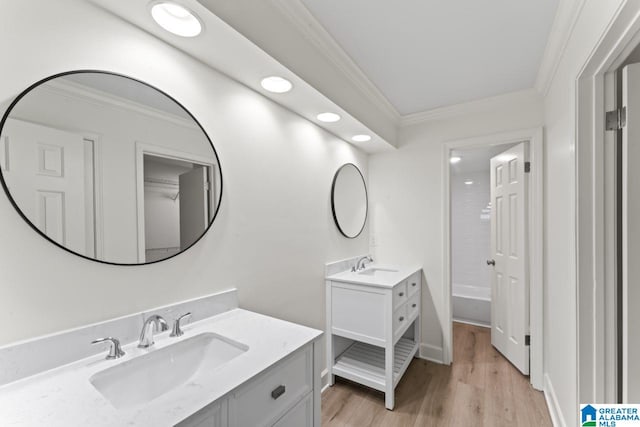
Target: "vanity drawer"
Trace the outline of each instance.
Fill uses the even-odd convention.
[[[407,314],[409,321],[411,321],[416,318],[420,311],[420,293],[417,293],[410,297],[410,298],[407,304]]]
[[[393,318],[393,324],[394,338],[396,338],[399,332],[409,321],[407,313],[407,308],[406,304],[394,311]]]
[[[230,425],[240,427],[249,426],[262,427],[271,426],[289,410],[295,403],[312,390],[312,375],[313,369],[312,346],[308,346],[286,360],[271,368],[256,379],[246,384],[237,392],[233,394],[229,400],[229,415]]]
[[[310,393],[299,403],[282,417],[273,427],[313,427],[313,394]]]
[[[400,307],[404,303],[407,301],[407,281],[405,280],[393,287],[393,305],[394,311]]]
[[[407,281],[408,294],[409,298],[421,289],[421,275],[420,270],[409,277]]]

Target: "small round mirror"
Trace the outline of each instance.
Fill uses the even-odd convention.
[[[0,180],[10,200],[21,215],[40,235],[60,247],[85,258],[111,264],[132,265],[156,262],[172,257],[194,245],[209,229],[219,208],[222,189],[222,177],[218,157],[211,142],[201,126],[187,110],[165,93],[141,81],[108,72],[92,71],[76,71],[53,76],[34,84],[17,97],[0,122]]]
[[[340,232],[347,238],[354,238],[360,235],[366,223],[368,208],[368,204],[367,191],[363,175],[360,171],[354,164],[348,163],[339,168],[334,177],[332,188],[332,209],[335,222]]]

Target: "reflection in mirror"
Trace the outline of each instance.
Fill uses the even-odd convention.
[[[159,261],[173,256],[192,246],[208,230],[218,210],[222,189],[222,177],[217,155],[208,137],[195,119],[176,101],[153,87],[130,78],[105,72],[72,72],[46,79],[22,93],[12,104],[3,118],[0,133],[0,167],[2,183],[12,203],[30,225],[49,240],[76,254],[99,261],[118,264],[140,264]]]
[[[358,236],[364,228],[366,222],[368,206],[367,192],[365,182],[361,172],[355,165],[349,163],[342,166],[335,174],[332,187],[332,207],[334,219],[337,226],[340,231],[345,237],[354,238]]]

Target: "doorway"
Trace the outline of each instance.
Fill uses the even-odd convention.
[[[492,327],[492,344],[503,352],[522,371],[530,374],[530,381],[533,387],[539,390],[543,387],[542,271],[542,129],[532,129],[502,134],[448,142],[443,147],[444,244],[445,272],[444,306],[449,323],[443,333],[444,363],[451,363],[453,358],[452,325],[454,319]],[[513,205],[518,199],[508,194],[497,203],[506,201],[514,206],[505,206],[504,212],[526,212],[526,231],[517,243],[521,245],[520,255],[526,253],[526,265],[521,270],[523,296],[525,291],[529,300],[520,301],[522,311],[506,310],[514,301],[503,300],[508,293],[499,293],[499,289],[507,289],[507,283],[496,287],[496,280],[517,278],[517,274],[503,270],[511,262],[512,254],[506,253],[505,259],[495,262],[495,229],[508,239],[512,222],[504,221],[494,215],[496,199],[490,188],[507,187],[501,184],[496,186],[497,179],[506,184],[515,183],[516,167],[529,168],[526,179],[528,185],[521,205]],[[500,322],[508,321],[519,322],[517,338],[499,334],[507,330]],[[502,312],[491,311],[488,299],[502,300]],[[465,220],[456,217],[465,203],[467,210],[477,211]],[[516,358],[508,348],[515,339],[522,354]],[[466,304],[471,313],[460,313],[461,306]],[[473,289],[475,298],[462,294]],[[510,153],[518,147],[522,148],[520,158],[517,151]],[[503,171],[505,175],[496,176],[495,171]],[[455,192],[462,185],[462,195]],[[476,315],[481,315],[485,317],[468,319]]]
[[[640,17],[637,3],[623,5],[583,67],[578,79],[577,90],[576,164],[577,168],[577,231],[579,238],[577,247],[578,347],[578,402],[611,403],[637,401],[640,391],[638,355],[640,350],[632,328],[640,321],[636,307],[640,297],[637,292],[638,287],[628,285],[637,282],[637,211],[636,162],[638,145],[634,134],[638,121],[634,119],[638,97],[638,66],[630,65],[640,62]],[[620,76],[626,72],[627,86]],[[624,111],[622,107],[626,107],[626,126]]]
[[[452,150],[450,159],[451,217],[451,270],[453,321],[491,328],[491,292],[492,270],[486,261],[493,258],[491,254],[491,221],[494,210],[491,203],[490,160],[512,146],[511,144]]]
[[[146,144],[136,143],[136,154],[138,238],[138,261],[145,263],[165,259],[181,252],[197,242],[211,224],[212,214],[216,211],[215,202],[219,184],[215,180],[215,166],[208,160],[189,153],[185,153]]]
[[[184,250],[203,234],[209,224],[210,218],[208,209],[210,196],[207,177],[209,173],[206,166],[179,160],[145,154],[143,159],[144,167],[144,174],[145,262],[152,262],[170,257]]]

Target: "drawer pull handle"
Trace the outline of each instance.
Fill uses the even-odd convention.
[[[412,308],[416,308],[417,304],[415,302],[413,305],[412,303]]]
[[[399,295],[400,297],[404,296],[404,292],[400,292]]]
[[[400,322],[404,321],[404,316],[401,316],[399,319]]]
[[[412,287],[415,287],[416,285],[416,283],[412,283]]]
[[[280,385],[274,389],[271,393],[271,397],[275,400],[277,399],[285,393],[286,389],[287,388],[283,385]]]

